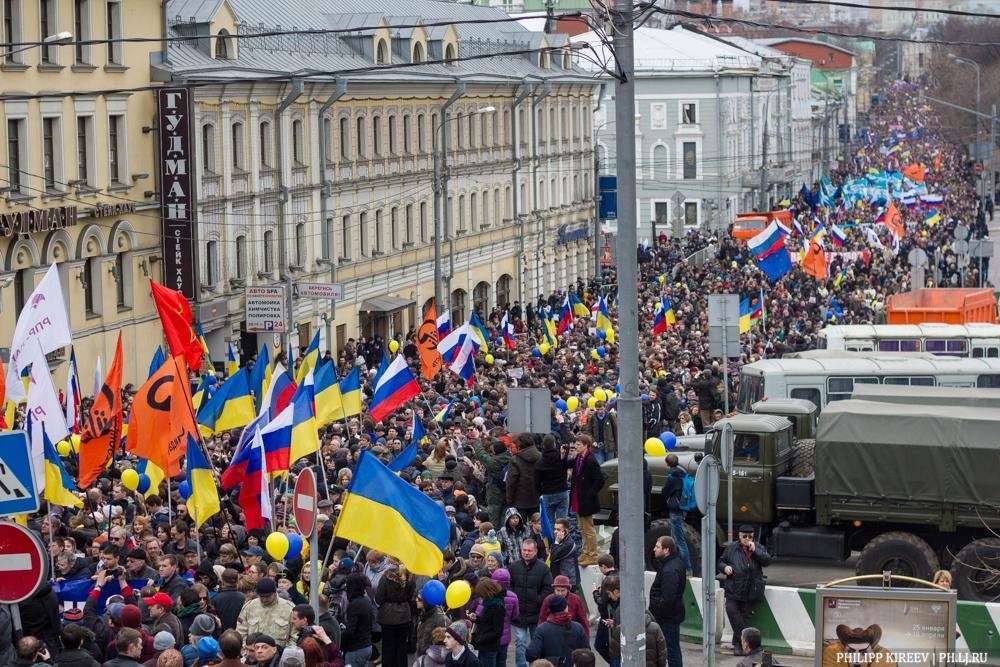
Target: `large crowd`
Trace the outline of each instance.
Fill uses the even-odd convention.
[[[209,665],[436,667],[458,665],[593,665],[597,653],[612,666],[619,662],[619,578],[614,553],[600,553],[594,520],[604,479],[600,463],[618,456],[615,404],[619,343],[595,331],[594,318],[580,318],[541,354],[544,319],[558,312],[566,291],[481,314],[491,337],[489,353],[478,356],[474,383],[469,385],[447,369],[422,384],[423,395],[378,424],[362,415],[322,428],[321,452],[293,463],[288,482],[309,465],[320,475],[319,571],[313,572],[305,555],[277,561],[264,550],[268,530],[245,530],[235,491],[222,499],[222,511],[196,532],[176,483],[143,494],[127,490],[120,475],[136,463],[124,454],[83,494],[84,508],[45,507],[27,520],[47,544],[53,562],[52,581],[19,606],[23,631],[14,636],[10,612],[0,605],[0,665],[205,667]],[[930,226],[925,207],[899,205],[907,231],[897,244],[876,220],[876,203],[811,205],[817,186],[790,199],[797,228],[785,239],[790,251],[804,250],[817,223],[846,230],[844,247],[832,251],[826,279],[818,280],[798,267],[772,285],[756,266],[745,243],[693,230],[637,249],[640,265],[640,385],[645,435],[704,433],[728,406],[720,363],[708,355],[706,296],[715,293],[764,294],[763,316],[743,338],[743,357],[729,366],[734,393],[741,364],[814,346],[818,330],[829,323],[879,322],[887,296],[911,289],[907,252],[920,245],[937,264],[927,279],[945,285],[979,285],[978,266],[960,267],[952,248],[954,224],[965,222],[976,236],[985,236],[988,208],[976,199],[968,157],[938,133],[934,114],[920,104],[916,86],[898,82],[882,95],[830,182],[835,187],[871,169],[898,170],[910,163],[927,164],[927,189],[941,194],[941,220]],[[408,445],[414,411],[428,433],[416,460],[399,475],[443,506],[451,522],[451,540],[437,577],[413,576],[395,558],[334,536],[334,526],[357,459],[367,449],[386,463]],[[683,536],[683,476],[674,456],[662,494],[675,534],[658,539],[653,554],[657,574],[648,605],[646,654],[648,665],[681,665],[679,627],[684,617],[682,598],[692,564]],[[762,588],[761,570],[770,558],[747,525],[719,559],[737,653],[759,654],[760,636],[741,619]],[[507,386],[549,388],[554,403],[575,399],[576,410],[553,408],[550,434],[509,433],[505,425]],[[371,378],[389,341],[374,339],[349,340],[333,359],[341,377],[357,364]],[[617,274],[608,266],[600,277],[568,287],[588,307],[603,296],[615,320]],[[473,591],[467,603],[449,609],[425,584],[435,578],[445,585],[465,580]],[[206,448],[217,471],[228,466],[240,433],[233,431],[205,440]],[[278,483],[272,530],[294,531],[286,486]],[[654,303],[669,297],[676,320],[663,334],[652,334]],[[414,368],[419,365],[414,330],[395,339]],[[498,330],[505,313],[515,326],[515,349],[506,349]],[[601,572],[597,590],[582,590],[581,568],[594,566]],[[84,597],[67,600],[70,584],[83,581]],[[313,586],[319,590],[319,610],[308,605]],[[453,406],[441,422],[433,418],[449,402]],[[696,250],[707,256],[702,263],[687,260]],[[74,456],[64,462],[75,478]],[[903,147],[887,153],[888,140]]]

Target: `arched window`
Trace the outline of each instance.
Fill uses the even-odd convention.
[[[664,174],[669,174],[668,155],[668,151],[665,145],[659,144],[653,148],[650,164],[649,173],[652,179],[657,172]]]
[[[367,215],[366,211],[359,214],[359,225],[360,251],[362,256],[368,256],[369,252],[369,235]]]
[[[509,185],[505,186],[504,213],[504,218],[511,219],[513,218],[513,212],[512,189]]]
[[[306,263],[306,250],[305,227],[305,223],[297,223],[295,229],[295,264],[301,267]]]
[[[229,31],[223,28],[218,33],[216,37],[215,50],[215,59],[230,59],[230,43]]]
[[[512,278],[509,274],[503,274],[496,283],[496,305],[500,308],[507,308],[510,304],[509,298],[510,300]]]
[[[246,268],[247,257],[246,256],[246,235],[240,235],[236,237],[235,248],[235,271],[237,279],[245,279],[247,273]]]
[[[425,138],[425,130],[424,123],[425,121],[424,114],[418,114],[416,123],[417,145],[417,154],[422,154],[426,151]]]
[[[490,284],[484,281],[478,283],[473,290],[473,308],[483,320],[488,315],[489,307],[489,300]]]
[[[366,157],[365,126],[365,119],[363,116],[359,116],[356,120],[356,138],[355,140],[358,159]]]
[[[118,252],[115,257],[115,272],[114,277],[116,284],[116,305],[119,309],[130,307],[131,303],[132,257],[132,252]]]
[[[383,251],[383,238],[384,234],[383,225],[383,216],[381,210],[376,210],[375,216],[374,247],[375,251],[381,254]]]
[[[504,216],[501,209],[500,188],[495,188],[493,195],[493,222],[498,226],[500,225]]]
[[[209,286],[213,286],[217,284],[219,279],[219,268],[218,241],[213,240],[206,242],[206,255],[205,259],[206,267],[206,279],[205,283]]]
[[[379,39],[376,44],[376,54],[375,63],[380,65],[389,64],[389,53],[388,42],[384,39]]]
[[[425,61],[424,48],[423,43],[417,40],[414,44],[412,52],[411,62],[416,63],[421,63]]]
[[[216,173],[215,150],[215,138],[214,125],[207,123],[202,126],[202,143],[201,147],[202,151],[203,169],[206,173],[211,174]]]
[[[339,120],[339,134],[340,154],[343,159],[350,159],[350,153],[349,122],[347,117],[341,117]]]
[[[470,194],[470,215],[469,219],[470,221],[469,225],[471,231],[476,231],[478,228],[478,210],[477,201],[478,203],[477,193],[474,192]]]
[[[259,128],[259,149],[260,155],[259,155],[261,166],[269,168],[272,166],[271,133],[271,122],[265,120],[260,123]]]
[[[274,230],[265,230],[263,237],[263,256],[264,272],[272,272],[274,269]]]
[[[410,245],[412,245],[414,241],[413,230],[413,204],[408,204],[405,209],[405,242]]]
[[[304,150],[303,123],[301,119],[294,119],[292,122],[292,146],[293,160],[296,165],[305,165]]]
[[[245,169],[244,146],[244,126],[242,122],[234,122],[231,127],[232,159],[232,167],[236,170],[242,171]]]
[[[453,60],[457,57],[457,53],[455,45],[451,43],[446,45],[444,52],[444,58],[446,61]],[[452,62],[447,64],[453,64]]]
[[[322,121],[322,131],[326,144],[326,154],[322,155],[321,158],[325,163],[329,163],[333,161],[333,150],[332,119],[328,117],[324,117]]]
[[[461,289],[455,289],[451,295],[451,321],[455,327],[459,323],[463,323],[466,319],[466,292]]]
[[[403,134],[402,147],[402,152],[404,155],[408,155],[412,154],[412,144],[411,119],[410,115],[404,115],[402,125]]]
[[[393,251],[399,248],[399,232],[398,207],[392,207],[390,213],[390,247]]]
[[[464,232],[466,228],[465,225],[465,204],[466,200],[465,195],[460,195],[458,199],[457,221],[453,216],[452,223],[459,232]]]
[[[382,152],[382,141],[381,118],[377,115],[373,117],[372,124],[373,149],[372,154],[375,158],[381,156]]]
[[[390,115],[388,119],[388,152],[391,157],[397,154],[396,121],[395,116]]]

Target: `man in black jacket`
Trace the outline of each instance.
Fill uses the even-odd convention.
[[[226,568],[222,573],[220,590],[213,600],[213,605],[217,612],[221,623],[221,630],[235,629],[239,614],[246,601],[246,595],[237,589],[238,574],[236,570],[231,568]]]
[[[662,630],[667,643],[667,660],[669,667],[682,667],[679,628],[685,617],[683,597],[687,582],[684,564],[678,555],[676,544],[670,536],[661,536],[654,545],[653,551],[656,568],[656,575],[650,590],[649,610]]]
[[[753,608],[756,602],[763,597],[765,584],[762,568],[770,564],[770,556],[764,547],[754,541],[754,530],[752,525],[741,525],[738,530],[739,540],[727,544],[717,564],[717,573],[724,575],[725,607],[733,632],[733,646],[735,655],[744,655],[740,640],[742,630],[747,626],[745,618]]]
[[[597,535],[592,516],[600,510],[598,495],[604,485],[605,477],[593,450],[593,439],[585,434],[579,434],[570,452],[572,473],[570,491],[570,510],[577,514],[579,527],[583,541],[579,564],[584,567],[597,564]]]
[[[368,579],[362,574],[352,572],[347,578],[345,586],[348,602],[344,617],[344,629],[342,635],[342,647],[345,665],[365,665],[372,654],[372,629],[375,619],[375,613],[372,605],[366,594]]]
[[[525,538],[520,545],[521,558],[508,567],[511,579],[510,590],[517,595],[519,603],[518,616],[512,620],[512,631],[515,642],[516,667],[526,667],[528,663],[526,657],[527,649],[532,640],[537,624],[542,601],[552,592],[552,576],[548,566],[537,558],[538,553],[537,544],[533,538]]]
[[[693,569],[689,550],[684,534],[685,512],[681,507],[681,503],[685,478],[688,474],[679,464],[678,456],[670,452],[665,459],[668,469],[665,481],[661,493],[681,560],[690,573]]]

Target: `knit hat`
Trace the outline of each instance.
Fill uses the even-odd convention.
[[[303,649],[297,646],[288,646],[283,650],[279,664],[279,667],[304,667],[305,663],[305,655]]]
[[[159,651],[163,651],[175,647],[175,638],[171,633],[165,630],[162,630],[155,635],[153,645],[154,650]]]
[[[122,609],[126,606],[122,603],[118,602],[107,605],[107,612],[110,619],[116,622],[120,621]]]
[[[468,638],[468,627],[463,621],[456,621],[449,626],[446,631],[452,638],[463,646],[467,644]]]
[[[199,664],[205,664],[210,661],[218,659],[219,649],[219,644],[213,637],[201,637],[197,644]]]
[[[214,633],[215,627],[215,622],[213,618],[206,614],[199,614],[194,619],[189,629],[189,634],[195,635],[203,637],[210,636]]]
[[[120,624],[124,627],[138,629],[141,624],[141,610],[135,605],[125,605],[121,611],[120,620]]]
[[[568,605],[566,597],[555,595],[551,595],[548,606],[550,613],[559,613],[565,611]]]

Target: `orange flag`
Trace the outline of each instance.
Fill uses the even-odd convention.
[[[170,477],[181,472],[180,459],[185,454],[188,437],[198,440],[198,430],[195,420],[185,362],[181,355],[170,358],[140,387],[133,400],[126,443],[126,450],[154,463]]]
[[[902,173],[905,176],[916,183],[923,183],[925,179],[926,171],[925,167],[921,164],[912,164],[903,168]]]
[[[417,348],[421,363],[421,376],[425,379],[430,380],[440,371],[443,365],[443,359],[437,348],[439,337],[437,327],[436,302],[433,299],[424,314],[424,319],[417,332],[416,338]]]
[[[160,317],[165,337],[167,341],[171,356],[183,355],[189,369],[199,370],[204,351],[193,328],[193,315],[187,299],[179,292],[170,289],[150,279],[152,296]]]
[[[882,222],[893,235],[897,239],[902,239],[905,232],[901,213],[895,205],[893,201],[890,201],[888,207],[885,212]]]
[[[802,270],[818,280],[825,280],[827,276],[827,266],[825,253],[822,247],[819,243],[812,241],[802,259],[801,264]]]
[[[81,434],[79,474],[78,486],[82,489],[88,488],[98,477],[112,457],[114,449],[119,445],[123,423],[123,410],[121,396],[122,372],[122,340],[119,332],[114,359],[99,393],[95,398],[89,412],[82,417],[83,428]]]

